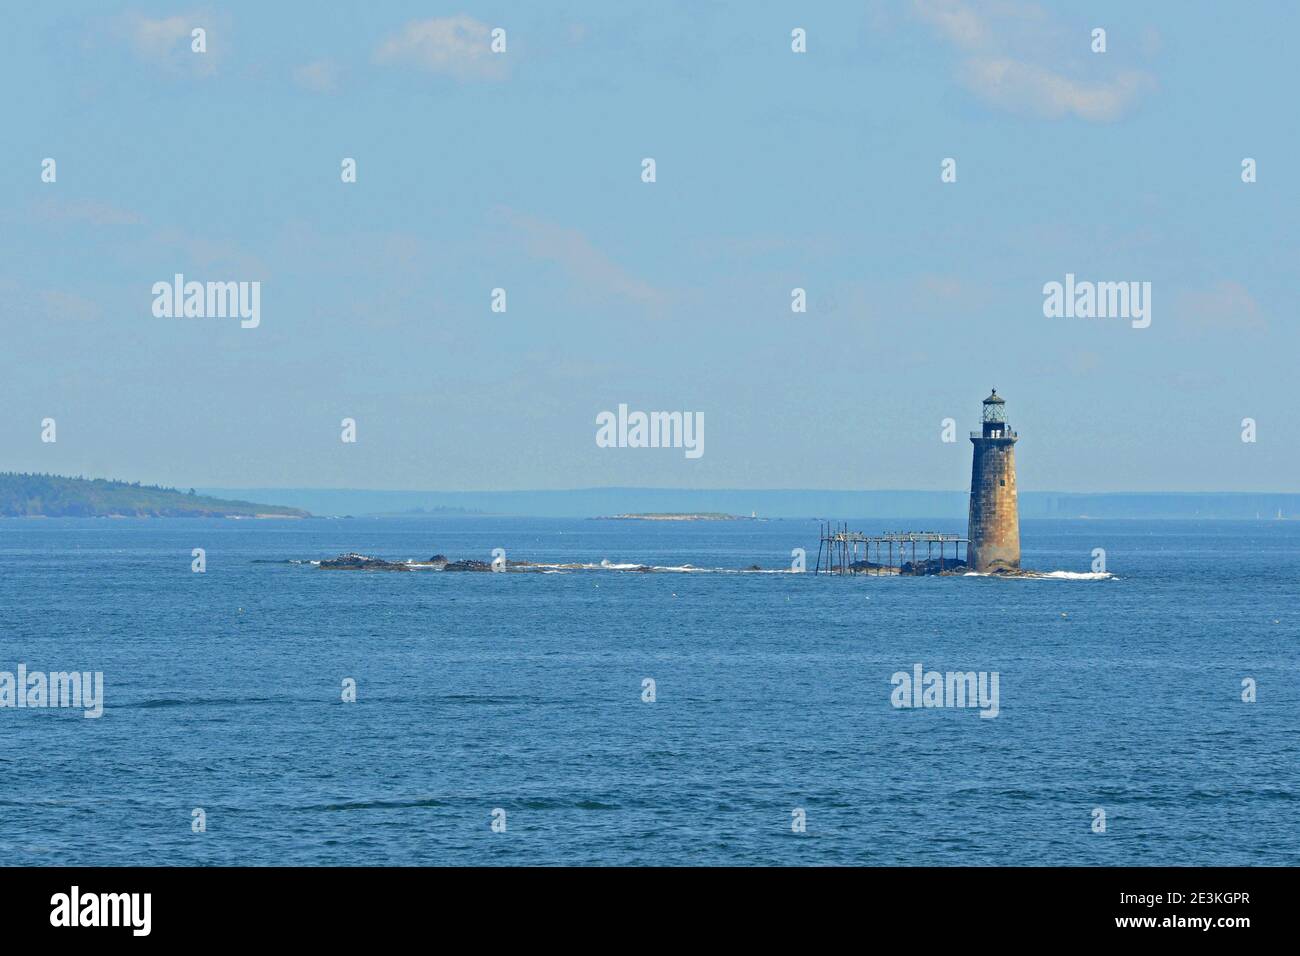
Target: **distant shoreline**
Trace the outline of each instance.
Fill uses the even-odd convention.
[[[132,518],[215,517],[240,519],[307,518],[312,516],[306,510],[287,506],[225,499],[199,494],[194,488],[186,492],[173,488],[99,478],[69,477],[47,474],[0,472],[0,517]]]
[[[701,512],[699,513],[629,513],[595,517],[588,520],[631,520],[654,521],[741,521],[762,520],[753,515],[747,516],[715,512]]]
[[[113,520],[130,520],[135,519],[162,520],[178,518],[210,518],[228,520],[313,520],[321,517],[308,514],[224,514],[212,513],[170,514],[105,513],[88,515],[60,514],[0,514],[0,520],[54,520],[64,518],[71,518]]]
[[[200,487],[199,492],[219,498],[261,502],[304,509],[316,515],[393,515],[414,509],[477,512],[492,516],[589,519],[595,516],[690,514],[761,515],[764,519],[868,518],[887,521],[947,516],[964,522],[968,515],[969,489],[948,491],[700,489],[614,486],[557,490],[484,491],[330,489],[294,487]],[[1087,493],[1022,490],[1019,496],[1019,518],[1155,519],[1160,518],[1275,519],[1280,510],[1285,517],[1300,516],[1300,492],[1125,492]]]

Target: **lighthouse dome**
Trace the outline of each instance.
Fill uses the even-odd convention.
[[[993,433],[988,429],[990,425],[996,426],[995,431],[1000,435],[1006,425],[1006,412],[1004,399],[994,389],[989,397],[983,401],[982,412],[982,420],[985,426],[984,437],[990,437]]]

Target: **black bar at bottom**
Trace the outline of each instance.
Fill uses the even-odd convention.
[[[738,938],[767,933],[776,921],[793,930],[806,921],[816,922],[816,933],[846,931],[859,938],[966,939],[970,944],[1024,938],[1132,937],[1186,941],[1192,935],[1229,945],[1258,930],[1281,932],[1288,926],[1293,868],[1016,868],[618,869],[360,868],[0,868],[0,919],[6,943],[37,936],[54,943],[62,936],[79,943],[115,938],[211,944],[285,939],[298,945],[315,940],[328,944],[465,930],[490,938],[509,928],[525,933],[531,924],[578,939],[624,931],[644,941],[680,924],[715,928]]]

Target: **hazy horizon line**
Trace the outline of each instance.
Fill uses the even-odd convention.
[[[870,488],[754,487],[718,486],[597,485],[561,488],[524,487],[520,488],[390,488],[351,486],[295,485],[263,485],[192,485],[206,493],[222,492],[273,491],[347,492],[386,494],[561,494],[614,491],[690,493],[755,493],[852,494],[969,494],[969,488],[933,489],[899,488]],[[1085,495],[1089,496],[1126,495],[1192,496],[1197,495],[1241,496],[1262,495],[1300,495],[1300,490],[1268,489],[1242,491],[1203,489],[1182,491],[1174,490],[1135,490],[1085,491],[1058,489],[1030,489],[1021,491],[1019,495]]]

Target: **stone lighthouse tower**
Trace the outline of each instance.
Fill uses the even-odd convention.
[[[1007,424],[1004,399],[994,391],[983,403],[982,430],[970,435],[974,447],[969,509],[968,564],[973,571],[984,572],[1020,568],[1020,553],[1015,458],[1014,446],[1019,437]]]

